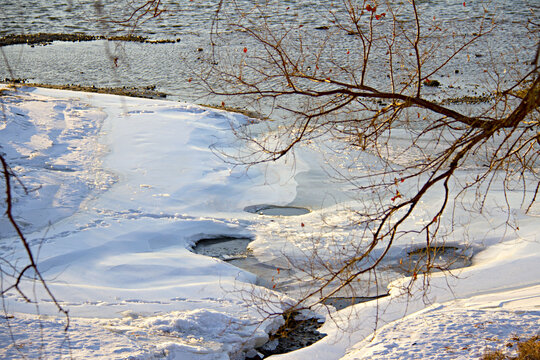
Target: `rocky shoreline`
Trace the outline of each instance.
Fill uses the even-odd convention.
[[[113,36],[93,35],[78,33],[67,34],[63,33],[38,33],[34,34],[13,34],[0,37],[0,47],[18,44],[37,45],[46,45],[56,41],[75,42],[100,40],[121,41],[148,43],[175,43],[180,41],[180,39],[168,39],[152,40],[142,36],[128,35]]]
[[[11,85],[30,87],[37,87],[55,89],[88,92],[126,96],[153,99],[164,99],[167,95],[166,93],[155,90],[156,86],[152,85],[140,87],[107,87],[85,86],[73,84],[61,85],[34,83],[28,83],[23,79],[2,79],[0,83],[13,84]]]

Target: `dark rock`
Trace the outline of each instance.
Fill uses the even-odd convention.
[[[423,83],[425,86],[434,87],[439,87],[441,85],[439,81],[437,80],[431,80],[426,79]]]

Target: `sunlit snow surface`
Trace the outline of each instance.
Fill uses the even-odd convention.
[[[285,158],[278,163],[242,168],[226,164],[210,148],[237,150],[231,128],[248,122],[243,116],[181,103],[22,87],[18,92],[9,91],[1,97],[3,117],[0,121],[0,149],[29,192],[16,185],[15,214],[39,258],[39,265],[52,289],[73,318],[67,341],[55,308],[45,301],[40,304],[41,322],[36,321],[36,309],[12,290],[6,297],[5,308],[14,318],[0,320],[0,358],[15,359],[22,355],[55,359],[72,354],[73,358],[132,359],[242,359],[243,351],[262,344],[275,322],[256,323],[263,318],[240,289],[251,289],[256,277],[222,261],[188,251],[197,240],[220,235],[255,239],[250,245],[256,258],[287,268],[284,255],[293,260],[310,251],[316,239],[320,257],[326,261],[336,260],[335,250],[357,234],[349,221],[354,198],[348,194],[347,184],[330,184],[325,176],[332,161],[310,146],[297,150],[295,159]],[[503,226],[509,214],[497,206],[503,202],[494,185],[495,197],[485,215],[469,218],[458,212],[455,217],[468,227],[456,226],[447,241],[479,251],[473,259],[473,266],[446,277],[440,275],[432,278],[430,292],[424,293],[419,280],[410,297],[404,295],[399,280],[391,284],[391,296],[351,307],[334,314],[321,330],[330,335],[309,348],[277,357],[281,359],[416,359],[469,358],[482,352],[486,346],[501,348],[509,337],[538,334],[540,315],[540,281],[539,208],[533,208],[529,216],[514,208],[510,217],[518,219],[520,231],[516,233]],[[245,207],[258,204],[305,206],[313,212],[295,217],[269,217],[243,211]],[[5,218],[0,220],[2,258],[24,264],[24,253]],[[440,201],[437,193],[429,194],[420,213],[410,221],[421,225]],[[389,253],[389,264],[425,240],[410,238]],[[291,301],[286,297],[257,286],[254,291],[279,299],[276,304]],[[376,166],[371,157],[364,154],[365,167]],[[31,281],[23,289],[33,295]],[[39,289],[36,298],[47,298]],[[374,326],[380,328],[373,339]]]

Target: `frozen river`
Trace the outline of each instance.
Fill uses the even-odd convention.
[[[141,87],[151,86],[184,103],[27,87],[1,92],[0,150],[30,192],[15,184],[17,219],[39,257],[39,265],[62,306],[69,310],[72,318],[70,332],[64,334],[57,310],[31,278],[23,278],[22,290],[40,300],[39,310],[13,289],[3,294],[5,316],[0,316],[0,358],[41,358],[152,359],[240,360],[264,343],[283,321],[279,313],[310,292],[308,280],[319,280],[319,269],[334,269],[361,247],[366,231],[358,221],[363,200],[373,195],[362,193],[350,183],[335,181],[335,167],[354,171],[351,176],[378,168],[374,156],[324,137],[298,147],[294,156],[245,168],[223,162],[211,149],[238,150],[231,127],[257,129],[265,124],[240,115],[190,104],[218,102],[189,80],[202,73],[203,58],[211,51],[211,20],[216,8],[216,2],[162,0],[167,12],[138,26],[133,33],[153,39],[180,39],[173,43],[141,43],[117,41],[63,42],[32,46],[24,44],[0,47],[0,78],[22,78],[37,83]],[[424,238],[411,231],[391,248],[377,277],[367,274],[337,295],[370,297],[389,292],[389,296],[334,312],[333,307],[313,307],[315,314],[328,320],[321,331],[329,336],[302,351],[283,355],[279,359],[452,359],[480,354],[486,346],[503,347],[516,336],[538,335],[539,280],[538,202],[528,215],[520,209],[521,191],[499,191],[505,185],[496,181],[485,213],[472,215],[458,206],[439,220],[445,236],[445,251],[464,260],[464,269],[432,275],[428,292],[420,281],[409,286],[410,264],[423,255]],[[538,39],[528,32],[527,21],[538,14],[538,0],[452,1],[417,1],[425,17],[438,19],[444,27],[466,34],[479,15],[498,22],[498,27],[475,46],[453,59],[438,79],[443,85],[431,94],[482,94],[484,69],[496,70],[503,74],[512,67],[525,68]],[[5,0],[0,6],[0,36],[45,32],[108,35],[128,34],[134,29],[109,21],[125,17],[127,1],[106,1],[98,12],[93,0],[26,1]],[[330,1],[275,1],[276,11],[267,18],[271,26],[299,25],[312,42],[331,34],[338,63],[354,37],[335,31],[328,13],[334,7]],[[222,260],[189,251],[219,237],[250,245],[246,260],[256,262],[250,274]],[[2,286],[16,278],[5,262],[24,266],[27,257],[5,218],[0,219]],[[233,30],[234,17],[229,17],[218,31],[222,51],[256,53],[259,47],[242,33]],[[442,199],[437,189],[428,194],[406,226],[417,227],[432,219]],[[288,217],[268,213],[268,204],[311,209]],[[457,170],[455,182],[463,184],[484,170],[478,165]],[[407,149],[407,135],[397,128],[392,138],[393,150]],[[459,199],[464,207],[477,201],[472,191]],[[504,226],[510,217],[520,224],[516,231]],[[374,342],[366,343],[376,327],[382,328]],[[385,244],[379,244],[372,254],[382,253]],[[240,7],[249,7],[250,0],[239,0]],[[411,22],[410,14],[403,13],[403,23]],[[222,15],[231,15],[231,8],[224,7]],[[385,78],[375,68],[376,80]]]

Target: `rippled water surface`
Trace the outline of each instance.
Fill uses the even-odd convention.
[[[96,35],[118,35],[132,33],[154,39],[180,39],[176,44],[154,44],[101,41],[74,43],[57,42],[46,46],[11,45],[3,47],[3,59],[0,64],[0,78],[23,78],[33,82],[106,86],[141,86],[156,85],[158,90],[168,93],[172,98],[200,102],[205,93],[204,89],[194,87],[190,79],[200,73],[202,58],[212,51],[210,33],[219,1],[161,1],[164,11],[158,18],[148,18],[137,23],[122,23],[137,4],[143,4],[147,1],[46,0],[3,0],[0,6],[0,35],[40,33],[69,33],[78,32]],[[457,66],[448,70],[449,75],[457,70],[466,75],[456,81],[466,82],[478,69],[478,61],[484,61],[486,67],[496,59],[500,62],[529,61],[530,54],[516,55],[515,46],[535,42],[524,25],[530,20],[538,19],[540,5],[537,0],[495,1],[468,1],[435,0],[431,1],[417,1],[419,9],[425,18],[434,18],[449,29],[465,32],[472,21],[481,16],[499,23],[497,30],[476,47],[482,48],[488,41],[495,52],[478,60],[468,73],[464,58],[454,59]],[[270,26],[293,25],[302,26],[306,42],[325,37],[332,25],[333,16],[339,16],[340,9],[330,1],[277,1],[271,1],[272,8],[264,13]],[[240,12],[233,8],[230,2],[225,2],[220,14],[222,21],[218,30],[226,51],[240,51],[245,45],[257,52],[258,47],[242,33],[232,30],[239,14],[253,10],[253,1],[239,0]],[[332,46],[341,54],[354,45],[349,35],[332,37]],[[411,22],[411,13],[403,10],[400,21]],[[395,0],[394,4],[398,7],[408,3]],[[475,47],[469,53],[475,55]],[[443,37],[452,35],[444,32]]]
[[[63,33],[68,32],[82,32],[91,34],[128,33],[131,29],[118,21],[127,19],[133,10],[147,1],[143,0],[122,0],[118,1],[104,0],[3,0],[0,6],[3,14],[0,20],[0,35],[45,32]],[[155,38],[172,38],[189,33],[208,33],[211,21],[218,7],[219,1],[162,0],[160,9],[166,10],[157,18],[138,24],[137,33]],[[469,16],[478,16],[479,10],[483,9],[490,16],[518,22],[531,15],[531,11],[537,11],[540,6],[536,0],[526,0],[506,1],[502,0],[486,1],[437,0],[425,1],[417,1],[419,9],[426,16],[435,16],[441,19],[454,19],[456,13],[460,12],[465,19]],[[332,18],[328,14],[329,10],[337,11],[339,2],[311,0],[295,1],[275,1],[268,1],[272,7],[271,21],[277,23],[296,23],[308,26],[320,26]],[[249,11],[255,3],[263,4],[267,1],[236,0],[236,3],[244,10]],[[232,2],[225,1],[222,10],[225,13],[232,11]],[[392,1],[397,7],[404,2],[397,0]]]

